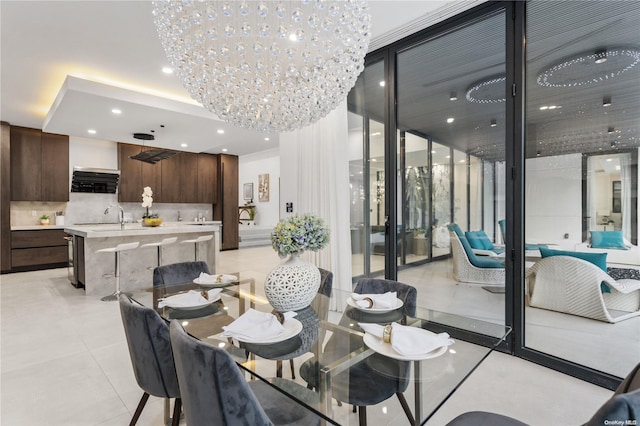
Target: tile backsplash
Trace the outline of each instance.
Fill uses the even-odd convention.
[[[117,205],[117,194],[70,193],[69,202],[11,202],[11,226],[26,226],[39,224],[39,219],[42,214],[50,215],[52,224],[55,223],[55,216],[56,212],[62,211],[65,217],[64,221],[65,225],[69,225],[85,223],[116,223],[118,219],[118,209],[110,209],[109,213],[105,215],[105,209],[111,205]],[[206,220],[212,220],[213,212],[213,206],[208,204],[153,203],[149,213],[156,213],[167,222],[178,221],[178,211],[183,221],[192,221],[200,215]],[[129,221],[138,221],[146,211],[139,203],[119,203],[125,213],[125,218]]]

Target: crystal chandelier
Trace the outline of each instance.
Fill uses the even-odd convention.
[[[180,80],[192,97],[221,119],[237,126],[258,131],[284,132],[302,128],[327,115],[346,97],[362,70],[370,38],[370,17],[365,0],[219,1],[153,1],[154,20],[163,47]]]

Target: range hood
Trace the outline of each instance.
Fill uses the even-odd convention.
[[[117,186],[121,172],[117,170],[94,168],[90,168],[74,166],[73,171],[71,187],[71,192],[96,193],[116,193]]]

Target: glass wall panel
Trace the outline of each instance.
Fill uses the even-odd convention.
[[[602,285],[604,270],[617,280],[634,275],[640,267],[640,256],[637,245],[638,229],[637,168],[640,122],[640,2],[615,1],[553,2],[533,0],[527,3],[527,56],[525,200],[525,237],[529,276],[525,314],[525,345],[530,348],[621,377],[625,376],[638,361],[640,350],[640,316],[630,317],[630,312],[637,310],[637,293],[634,301],[611,285]],[[543,243],[550,249],[563,249],[569,256],[543,257],[535,244]],[[599,256],[598,266],[574,257]]]
[[[450,245],[449,236],[446,227],[439,225],[451,223],[451,209],[452,205],[451,180],[451,149],[443,145],[434,142],[431,149],[432,159],[432,217],[430,226],[432,245],[432,252],[434,257],[446,255],[450,253]]]
[[[476,254],[467,254],[460,239],[450,240],[449,226],[455,217],[462,231],[482,231],[485,212],[489,211],[493,220],[495,192],[500,185],[504,194],[504,181],[498,182],[495,172],[485,177],[485,164],[491,171],[495,162],[504,160],[505,132],[505,17],[502,11],[400,51],[396,56],[396,66],[398,154],[397,173],[405,185],[398,200],[399,216],[403,218],[404,244],[407,256],[399,261],[399,280],[416,286],[423,305],[440,310],[504,322],[504,265],[498,254],[486,249],[481,255],[484,261],[476,263],[495,266],[492,271],[472,265]],[[417,263],[411,263],[425,247],[417,244],[417,234],[423,229],[429,253]],[[493,227],[489,226],[487,236],[493,239]],[[480,249],[481,243],[474,239],[473,245]]]
[[[404,196],[398,204],[402,220],[398,221],[399,225],[405,224],[399,227],[403,241],[403,254],[398,259],[399,264],[408,264],[429,258],[429,248],[430,234],[429,223],[430,189],[429,144],[429,140],[422,136],[406,132],[400,132],[398,148],[398,160],[404,163],[403,169],[402,180],[404,188]],[[405,149],[400,149],[401,145]],[[405,155],[400,155],[401,151]]]
[[[453,169],[454,173],[453,177],[454,187],[454,222],[466,228],[468,221],[468,196],[467,173],[468,166],[467,163],[467,155],[463,152],[458,150],[454,150],[454,164]]]
[[[366,66],[348,97],[349,155],[351,206],[350,211],[352,262],[353,277],[380,275],[384,275],[385,237],[384,229],[385,215],[384,142],[385,133],[384,118],[385,86],[384,61],[379,61]]]

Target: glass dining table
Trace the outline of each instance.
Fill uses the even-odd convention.
[[[405,423],[424,425],[473,371],[510,334],[510,329],[504,325],[427,309],[417,306],[415,315],[406,316],[402,307],[374,312],[356,306],[350,298],[351,292],[333,289],[330,297],[317,294],[310,307],[298,311],[293,320],[285,320],[283,333],[275,338],[241,341],[223,335],[224,328],[250,309],[272,313],[272,308],[264,296],[262,282],[249,272],[232,274],[239,279],[231,282],[201,285],[191,282],[142,290],[132,294],[132,298],[142,304],[153,308],[167,321],[178,320],[190,335],[209,344],[223,348],[231,354],[250,380],[263,380],[318,415],[325,424],[358,424],[358,415],[353,413],[350,405],[377,405],[379,401],[394,398],[401,392],[400,409],[393,415],[387,414],[388,424]],[[394,322],[436,334],[446,329],[454,340],[453,344],[424,354],[405,356],[394,351],[391,345],[371,336],[366,337],[359,323],[386,324]],[[166,306],[157,307],[163,298],[193,290],[206,291],[220,287],[221,292],[204,305],[174,308]],[[482,345],[466,342],[465,336],[482,336]],[[316,398],[308,398],[308,392],[298,392],[300,385],[314,389]],[[386,417],[376,413],[376,425]],[[292,371],[281,367],[289,363]]]

